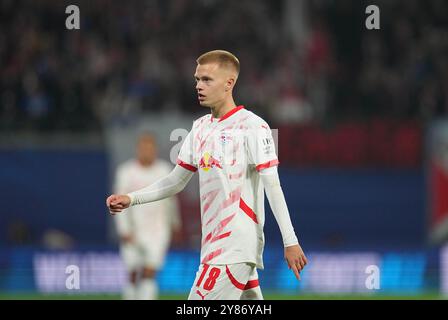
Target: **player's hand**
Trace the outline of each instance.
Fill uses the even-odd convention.
[[[297,243],[297,245],[290,246],[285,248],[285,259],[288,265],[288,268],[293,270],[294,273],[297,279],[300,280],[300,273],[308,262],[306,257],[301,247]]]
[[[131,200],[129,196],[125,195],[117,195],[113,194],[106,199],[106,204],[109,209],[109,211],[113,216],[117,213],[119,213],[130,206]]]

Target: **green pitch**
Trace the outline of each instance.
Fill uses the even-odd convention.
[[[448,297],[443,297],[437,293],[433,293],[409,295],[393,295],[375,294],[371,295],[363,294],[325,295],[317,294],[307,294],[293,295],[274,293],[268,293],[264,294],[265,300],[436,300],[447,299]],[[17,294],[6,294],[0,293],[0,300],[120,300],[120,296],[116,294],[75,294],[71,295],[65,294],[50,294],[46,295],[42,294],[27,293]],[[162,300],[186,300],[187,295],[169,294],[164,294],[159,298]]]

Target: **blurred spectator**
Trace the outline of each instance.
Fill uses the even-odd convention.
[[[30,244],[33,240],[32,234],[29,225],[25,222],[20,219],[16,219],[9,222],[6,228],[7,238],[8,243],[12,245],[26,245]]]
[[[54,229],[49,229],[44,232],[42,239],[42,244],[46,249],[55,250],[69,250],[73,249],[75,243],[73,239],[69,235],[64,232],[60,230]]]
[[[275,109],[272,109],[272,117],[277,123],[290,124],[296,124],[308,122],[312,119],[313,115],[313,110],[310,104],[303,95],[299,88],[293,86],[281,88],[281,94],[280,99],[277,104]]]

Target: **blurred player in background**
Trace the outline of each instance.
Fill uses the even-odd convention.
[[[177,165],[170,174],[148,187],[126,194],[115,194],[107,198],[106,203],[111,213],[115,214],[128,207],[163,199],[182,191],[194,173],[199,169],[202,232],[201,263],[188,299],[263,299],[258,280],[257,268],[263,269],[262,257],[264,245],[264,190],[283,237],[285,261],[300,281],[300,272],[306,264],[307,260],[295,234],[280,183],[277,169],[278,161],[270,128],[264,120],[242,106],[236,106],[233,97],[233,90],[239,74],[240,68],[239,60],[232,54],[226,51],[216,50],[204,54],[198,58],[195,76],[199,105],[212,109],[210,113],[194,121],[192,129],[185,139],[177,160]]]
[[[129,300],[133,299],[146,300],[153,300],[158,298],[158,288],[155,278],[157,271],[162,267],[170,242],[172,235],[177,236],[180,230],[180,217],[176,197],[171,197],[163,200],[140,206],[130,208],[126,215],[115,216],[115,221],[120,241],[120,252],[129,273],[129,281],[123,291],[123,299]],[[171,164],[163,160],[157,158],[157,148],[154,136],[149,133],[143,133],[138,137],[136,159],[131,159],[121,165],[117,168],[114,192],[119,193],[126,193],[146,186],[169,174],[172,169]]]

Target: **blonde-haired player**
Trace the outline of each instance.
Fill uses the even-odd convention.
[[[115,216],[115,221],[120,241],[120,252],[129,274],[129,280],[123,291],[123,299],[130,300],[136,299],[143,300],[153,300],[158,298],[158,288],[155,278],[157,273],[163,265],[173,232],[177,233],[180,228],[180,217],[176,197],[171,197],[163,200],[140,206],[129,208],[127,214]],[[143,133],[138,137],[136,152],[136,158],[126,161],[117,168],[114,188],[116,193],[126,193],[143,187],[169,174],[173,166],[168,162],[157,158],[157,148],[154,136],[149,133]]]
[[[266,192],[272,210],[280,229],[283,238],[285,261],[300,281],[300,272],[308,262],[295,234],[280,183],[277,169],[278,161],[270,128],[264,120],[242,106],[236,106],[232,94],[240,71],[240,61],[228,51],[216,50],[205,53],[198,58],[195,75],[199,105],[210,108],[211,112],[195,121],[184,142],[178,157],[177,165],[169,175],[148,187],[126,194],[115,194],[107,198],[106,203],[111,213],[116,214],[129,207],[161,199],[180,192],[191,178],[194,172],[199,171],[202,233],[201,262],[188,299],[263,299],[258,280],[257,268],[263,269],[262,255],[264,246],[264,192]]]

